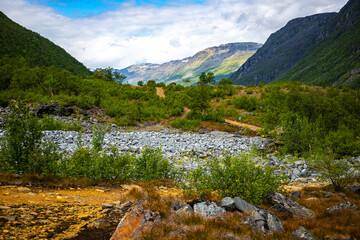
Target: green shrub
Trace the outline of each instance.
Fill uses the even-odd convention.
[[[149,181],[154,180],[158,180],[170,177],[171,166],[167,159],[162,155],[160,148],[156,149],[149,148],[145,148],[142,152],[141,156],[137,157],[135,160],[133,169],[133,178],[136,180],[144,180]]]
[[[193,129],[201,124],[201,121],[199,120],[190,120],[182,118],[177,118],[179,119],[176,119],[170,123],[171,126],[177,128],[182,129],[189,130]]]
[[[31,113],[29,109],[26,105],[21,102],[19,102],[17,106],[13,105],[10,106],[10,112],[5,118],[7,123],[6,127],[6,131],[2,140],[1,152],[2,161],[8,170],[13,170],[18,173],[28,173],[30,170],[29,160],[33,157],[35,150],[40,146],[42,134],[41,130],[40,125],[37,118]]]
[[[57,177],[60,173],[58,168],[59,164],[63,158],[63,155],[60,153],[57,145],[50,141],[47,141],[42,144],[40,148],[36,149],[33,154],[29,161],[29,172],[38,174],[42,176],[52,175]]]
[[[97,152],[101,151],[104,143],[104,139],[106,132],[106,130],[101,128],[102,127],[96,127],[94,124],[93,129],[93,135],[92,142],[93,150]]]
[[[188,180],[191,182],[193,187],[201,193],[205,193],[208,191],[217,191],[220,195],[225,196],[234,197],[238,196],[252,203],[257,204],[261,203],[265,196],[270,192],[277,191],[281,184],[282,177],[274,174],[272,168],[268,167],[256,166],[250,154],[243,154],[238,156],[229,156],[220,159],[218,158],[210,159],[204,168],[200,168],[191,172],[188,176]]]
[[[324,153],[317,154],[310,162],[313,167],[320,171],[320,179],[328,181],[330,180],[336,191],[342,190],[348,186],[354,179],[357,175],[355,170],[360,170],[360,165],[358,164],[353,167],[344,159],[339,160],[335,158],[335,154],[331,151],[327,151],[324,155]]]
[[[253,111],[258,109],[259,105],[259,99],[255,97],[251,97],[243,96],[242,97],[234,99],[233,102],[234,106],[239,109],[244,109],[248,111]]]
[[[42,119],[40,121],[41,130],[43,131],[48,130],[54,130],[73,131],[79,131],[81,130],[81,126],[80,126],[75,122],[74,122],[71,124],[67,123],[63,123],[61,120],[57,120],[47,115],[44,115]]]

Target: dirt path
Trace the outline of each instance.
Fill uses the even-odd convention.
[[[165,93],[164,88],[160,87],[156,87],[156,94],[161,98],[165,98]]]
[[[185,118],[187,114],[192,110],[188,109],[190,108],[184,107],[184,110],[181,116],[181,118]]]
[[[263,128],[254,125],[243,123],[239,123],[241,122],[234,121],[227,119],[225,119],[225,122],[230,124],[236,126],[244,128],[247,128],[253,131],[257,132],[257,131],[262,129]]]

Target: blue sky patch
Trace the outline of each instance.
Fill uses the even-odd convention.
[[[154,5],[159,7],[166,6],[180,6],[190,4],[203,4],[208,0],[143,0],[102,0],[98,1],[80,0],[27,0],[29,3],[47,6],[53,8],[57,13],[68,17],[77,18],[86,17],[103,13],[103,12],[116,10],[120,4],[124,3],[128,3],[133,4],[138,6],[149,5]]]

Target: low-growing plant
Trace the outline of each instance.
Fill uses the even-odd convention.
[[[346,159],[335,159],[335,154],[330,150],[323,154],[321,153],[316,155],[310,162],[312,166],[320,171],[320,179],[327,181],[331,181],[332,185],[333,185],[335,190],[338,191],[345,189],[354,179],[357,175],[357,170],[360,170],[360,165],[355,162],[351,166]]]
[[[170,177],[171,170],[171,166],[169,162],[162,154],[160,148],[156,149],[149,148],[145,148],[142,152],[141,156],[137,157],[134,162],[133,171],[132,175],[135,180],[146,180],[146,181],[163,179]]]
[[[71,123],[73,124],[67,123],[65,123],[60,120],[57,120],[52,117],[48,116],[49,115],[44,115],[42,119],[40,121],[41,130],[45,131],[46,130],[54,130],[73,131],[79,131],[81,130],[81,126],[76,122]]]
[[[189,180],[194,188],[203,193],[210,191],[217,191],[220,195],[233,197],[238,196],[252,203],[257,204],[261,203],[265,196],[269,193],[278,190],[281,184],[283,177],[273,173],[273,168],[266,166],[257,166],[253,160],[251,154],[244,154],[236,156],[228,156],[224,158],[217,158],[209,159],[205,167],[192,171],[188,174]]]
[[[93,128],[93,135],[92,142],[93,150],[98,152],[101,151],[104,143],[104,138],[106,133],[106,129],[101,128],[94,125]]]
[[[192,130],[193,129],[201,124],[201,121],[199,120],[190,120],[182,118],[177,118],[179,119],[176,119],[170,123],[171,126],[177,128],[188,130]]]

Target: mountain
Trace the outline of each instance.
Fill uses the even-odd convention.
[[[127,82],[133,84],[137,84],[138,81],[143,81],[154,80],[157,82],[173,82],[182,83],[183,80],[188,79],[193,83],[197,81],[202,72],[212,72],[215,74],[217,82],[223,78],[227,78],[247,60],[263,44],[248,42],[245,43],[233,43],[225,44],[215,47],[208,48],[197,53],[193,56],[180,60],[176,60],[160,64],[154,64],[148,63],[133,65],[117,71],[126,76],[127,76]]]
[[[24,57],[29,59],[35,66],[55,66],[59,68],[67,69],[75,74],[84,76],[92,74],[83,64],[79,62],[69,54],[65,50],[51,42],[51,41],[41,36],[37,33],[31,31],[10,20],[5,14],[0,11],[0,56],[17,57]]]
[[[359,82],[360,64],[359,58],[360,52],[359,11],[360,0],[351,0],[337,13],[325,13],[292,20],[284,27],[271,35],[263,46],[238,69],[231,77],[234,83],[239,84],[251,84],[268,83],[278,80],[292,80],[315,84],[319,85],[324,82],[328,85],[337,85],[346,84],[355,85]]]
[[[279,78],[279,80],[285,80],[300,81],[306,83],[317,85],[325,84],[328,86],[336,86],[347,85],[353,88],[360,88],[360,4],[360,0],[356,0],[348,2],[323,30],[321,35],[326,37],[323,41],[311,48],[304,57]]]

